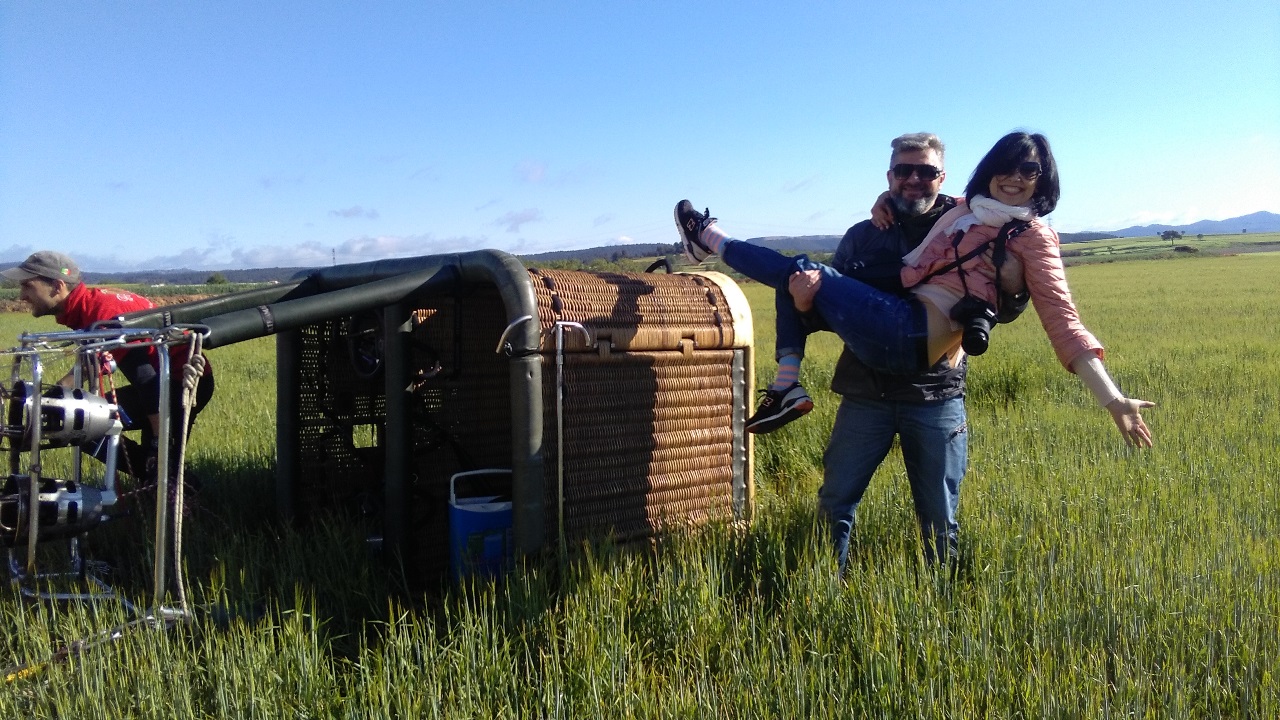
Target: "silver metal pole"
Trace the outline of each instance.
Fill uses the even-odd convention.
[[[167,347],[162,344],[155,346],[159,362],[159,413],[158,444],[156,478],[156,521],[153,578],[155,608],[162,605],[165,592],[166,575],[167,535],[169,514],[168,491],[169,442],[170,374],[170,360]]]
[[[567,544],[565,528],[564,497],[564,472],[565,468],[564,447],[564,397],[565,393],[564,370],[564,331],[566,327],[582,331],[588,344],[592,343],[590,334],[585,327],[575,322],[559,321],[555,323],[556,334],[556,368],[557,372],[556,393],[557,459],[558,533],[560,555],[562,562],[567,556]]]
[[[79,445],[73,447],[71,480],[78,486],[82,483],[82,468],[83,452]],[[78,389],[83,388],[83,357],[77,354],[73,367],[73,388]]]
[[[29,466],[29,502],[27,565],[27,574],[34,578],[37,573],[36,557],[39,533],[40,485],[41,468],[40,449],[42,422],[41,393],[42,364],[39,355],[32,355],[32,391],[30,416],[31,462]]]

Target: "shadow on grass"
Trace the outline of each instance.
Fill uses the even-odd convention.
[[[432,623],[446,637],[454,626],[486,616],[507,635],[539,648],[569,605],[621,601],[638,641],[658,655],[677,652],[687,638],[687,612],[696,612],[708,595],[743,616],[780,613],[815,573],[836,572],[811,499],[780,501],[758,510],[755,523],[746,527],[719,524],[673,533],[656,542],[616,546],[606,542],[581,546],[563,566],[553,553],[526,560],[495,587],[479,583],[456,587],[443,577],[411,579],[367,542],[378,530],[376,522],[354,508],[348,513],[319,515],[298,526],[281,523],[274,508],[275,482],[272,468],[232,461],[198,461],[188,469],[199,478],[198,509],[183,521],[183,552],[188,599],[197,607],[197,623],[213,629],[236,623],[278,625],[282,613],[301,610],[311,614],[334,655],[354,658],[365,647],[378,644],[390,622],[406,610]],[[111,583],[125,595],[151,605],[154,534],[154,500],[150,495],[131,505],[131,513],[90,536],[85,554],[112,566]],[[895,554],[911,551],[901,543],[865,537],[854,545],[854,569],[893,562]]]
[[[404,599],[407,592],[399,574],[367,541],[377,528],[358,513],[319,516],[296,526],[281,522],[275,510],[275,482],[273,469],[246,464],[204,461],[189,465],[187,473],[198,478],[199,491],[187,495],[193,509],[182,521],[182,552],[187,599],[197,608],[197,621],[210,620],[216,625],[239,621],[252,624],[296,608],[307,607],[342,653],[345,638],[356,638],[368,621],[385,619],[394,598]],[[121,501],[122,515],[88,536],[86,557],[106,563],[111,572],[106,580],[119,592],[146,607],[152,605],[155,535],[155,498],[153,489]],[[173,573],[168,571],[169,604],[175,604]],[[165,544],[172,553],[173,532]]]

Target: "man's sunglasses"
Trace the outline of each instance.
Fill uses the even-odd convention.
[[[1042,168],[1039,162],[1035,161],[1025,161],[1020,163],[1008,172],[1002,174],[1013,175],[1018,175],[1025,180],[1030,181],[1036,180],[1042,173]]]
[[[893,166],[891,170],[897,180],[908,180],[914,172],[922,181],[932,181],[938,178],[942,172],[940,168],[927,164],[918,164],[900,163]]]

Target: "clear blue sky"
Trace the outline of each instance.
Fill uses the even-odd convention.
[[[322,265],[488,247],[526,253],[628,242],[675,242],[671,208],[683,196],[709,208],[735,236],[837,234],[863,217],[885,183],[890,139],[903,132],[933,130],[948,144],[946,190],[959,194],[978,158],[1005,132],[1020,127],[1046,133],[1054,144],[1063,180],[1063,200],[1050,220],[1062,232],[1215,219],[1280,208],[1280,8],[1276,0],[897,3],[893,2],[389,2],[203,2],[0,0],[0,261],[46,247],[70,252],[89,270]]]

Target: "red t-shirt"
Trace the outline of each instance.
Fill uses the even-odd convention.
[[[71,292],[63,303],[62,311],[55,318],[61,324],[75,330],[86,330],[94,323],[103,320],[113,320],[124,314],[140,310],[151,309],[154,305],[146,298],[126,291],[103,288],[90,288],[81,282]]]
[[[127,291],[99,287],[91,288],[80,282],[64,301],[61,312],[54,317],[58,323],[75,330],[85,330],[96,322],[115,319],[124,314],[154,308],[152,302],[146,298]],[[174,347],[170,353],[174,380],[181,378],[180,369],[186,365],[187,351],[186,347]],[[154,347],[147,347],[145,351],[152,366],[158,369],[158,362]],[[121,349],[112,351],[113,356],[118,360],[131,351]],[[213,372],[206,356],[205,376]]]

